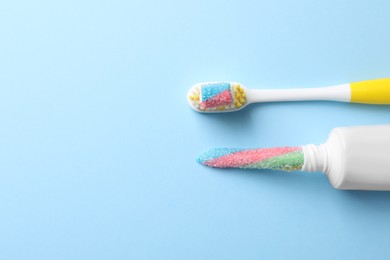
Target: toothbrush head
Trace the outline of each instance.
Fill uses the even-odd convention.
[[[231,112],[240,110],[245,107],[248,103],[247,98],[246,88],[239,83],[227,82],[208,82],[204,83],[200,83],[193,86],[189,91],[187,97],[190,106],[195,110],[199,112],[210,113],[227,112]]]
[[[302,169],[304,162],[304,155],[301,147],[279,147],[275,148],[246,149],[224,148],[215,148],[207,151],[197,157],[197,161],[202,164],[210,167],[225,168],[261,169],[265,169],[289,171],[300,170]]]

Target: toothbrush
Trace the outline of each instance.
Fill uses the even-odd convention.
[[[209,82],[196,84],[188,90],[187,98],[190,106],[195,110],[199,112],[209,113],[222,112],[231,112],[240,110],[252,103],[263,102],[298,101],[320,100],[327,101],[334,101],[371,104],[390,104],[390,78],[386,79],[379,79],[338,85],[334,86],[318,88],[284,89],[250,89],[245,87],[239,83],[233,82]]]
[[[380,125],[378,126],[338,127],[332,130],[327,141],[323,144],[317,145],[312,144],[294,147],[285,147],[250,149],[214,148],[203,153],[196,158],[198,162],[209,167],[226,168],[259,169],[264,169],[288,171],[295,171],[324,172],[333,186],[338,189],[377,190],[390,190],[390,156],[389,152],[390,142],[390,125]]]

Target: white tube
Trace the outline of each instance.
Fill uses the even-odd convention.
[[[327,175],[332,186],[338,189],[357,190],[390,190],[390,125],[380,125],[378,126],[342,127],[333,129],[326,143],[318,146],[314,145],[306,145],[302,147],[304,154],[304,165],[302,170],[307,171],[322,171]]]

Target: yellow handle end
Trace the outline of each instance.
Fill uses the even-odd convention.
[[[390,77],[385,79],[380,79],[364,81],[360,82],[350,83],[351,91],[351,102],[359,103],[374,104],[390,104]]]

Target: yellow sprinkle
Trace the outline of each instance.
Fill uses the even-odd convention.
[[[245,95],[247,94],[243,93],[240,95],[244,98],[247,96]]]
[[[194,96],[189,96],[189,98],[192,102],[195,98]]]
[[[237,84],[236,87],[239,88],[240,88],[240,84]]]
[[[238,101],[236,101],[235,104],[236,107],[241,107],[242,104]]]
[[[219,108],[218,106],[218,110],[225,110],[225,107],[224,106],[220,106]]]
[[[239,99],[241,103],[245,103],[245,100],[242,98]]]
[[[240,93],[244,93],[244,91],[241,87],[239,90]]]
[[[235,96],[238,100],[241,96],[238,92]]]
[[[198,101],[199,101],[199,96],[197,95],[193,98]]]

